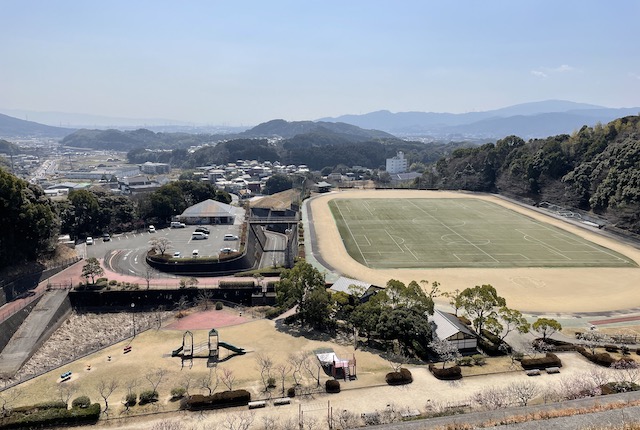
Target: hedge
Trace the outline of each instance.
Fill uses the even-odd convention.
[[[393,372],[387,373],[385,379],[388,385],[402,385],[411,383],[413,380],[411,372],[407,368],[402,368],[397,372]]]
[[[585,349],[584,347],[577,347],[576,350],[578,352],[590,361],[594,363],[602,366],[609,367],[617,361],[617,360],[608,353],[599,353],[593,354]]]
[[[216,393],[210,396],[200,395],[192,395],[182,400],[180,407],[181,409],[192,410],[214,409],[221,408],[247,405],[251,400],[251,394],[246,390],[240,389],[242,390],[225,391],[225,392]]]
[[[0,429],[48,428],[58,426],[71,426],[87,424],[94,424],[98,421],[101,411],[101,407],[99,403],[95,403],[86,408],[74,408],[70,409],[62,408],[51,408],[39,409],[36,404],[35,409],[28,411],[18,412],[14,409],[10,416],[0,419]]]
[[[461,379],[462,375],[460,366],[455,366],[448,368],[442,368],[438,367],[433,364],[429,364],[429,369],[432,374],[438,379],[443,380],[454,380]]]
[[[325,384],[325,389],[327,393],[339,393],[340,391],[340,382],[336,380],[327,380]]]
[[[549,367],[562,367],[562,363],[560,359],[556,355],[552,353],[546,353],[545,357],[535,358],[525,358],[521,360],[521,364],[523,369],[527,370],[532,369],[545,369]]]
[[[240,288],[254,288],[255,284],[253,280],[249,281],[227,281],[223,280],[219,282],[219,287],[220,289],[231,288],[235,289]]]
[[[80,396],[76,398],[72,401],[72,407],[75,408],[86,408],[90,406],[91,402],[89,397],[85,395],[86,396]]]

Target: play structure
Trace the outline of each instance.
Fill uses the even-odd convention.
[[[335,379],[340,378],[346,380],[344,381],[355,379],[357,378],[355,353],[353,354],[351,359],[339,358],[332,349],[327,348],[323,348],[313,351],[324,369]]]
[[[227,349],[233,353],[224,358],[225,360],[235,355],[242,355],[246,353],[245,349],[240,347],[235,346],[226,342],[220,341],[217,330],[211,329],[208,335],[208,341],[194,344],[193,332],[186,331],[183,336],[182,346],[177,349],[172,351],[172,357],[181,357],[182,367],[186,364],[192,368],[194,358],[207,358],[207,367],[214,367],[220,360],[220,348]]]

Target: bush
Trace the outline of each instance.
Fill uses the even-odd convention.
[[[387,373],[385,379],[388,385],[402,385],[411,383],[413,380],[411,372],[405,368],[401,368],[400,371]]]
[[[523,369],[527,370],[532,369],[545,369],[549,367],[562,367],[562,363],[560,359],[556,355],[552,353],[546,353],[545,357],[535,358],[526,358],[521,360],[521,364]]]
[[[130,407],[136,405],[137,401],[137,393],[128,393],[125,397],[125,406]]]
[[[223,303],[218,301],[218,302],[215,303],[215,310],[222,310],[223,308]]]
[[[159,396],[158,392],[153,390],[146,390],[141,393],[139,398],[140,402],[141,405],[157,401]]]
[[[443,380],[456,380],[462,378],[461,368],[457,365],[449,368],[440,368],[432,364],[429,364],[429,369],[432,374],[438,379]]]
[[[85,408],[76,408],[69,410],[65,406],[56,408],[52,407],[43,408],[37,405],[14,409],[10,416],[3,419],[0,428],[5,429],[16,429],[49,428],[63,426],[67,427],[88,424],[93,424],[98,421],[101,411],[101,406],[97,402]],[[18,409],[23,411],[18,413]]]
[[[108,278],[101,277],[101,278],[96,279],[95,283],[106,283],[108,282]]]
[[[601,394],[604,395],[614,394],[635,391],[639,391],[640,387],[638,384],[631,382],[609,382],[601,387]]]
[[[485,364],[486,364],[486,357],[480,354],[476,354],[471,357],[475,365],[477,365],[481,366]]]
[[[619,351],[619,347],[617,345],[609,344],[605,344],[604,347],[606,351],[612,353],[616,353]]]
[[[175,387],[171,389],[171,395],[172,399],[178,399],[184,397],[184,396],[186,393],[186,389],[182,387]]]
[[[267,386],[268,388],[272,388],[276,387],[276,378],[274,377],[269,377],[267,380]]]
[[[576,350],[578,352],[589,360],[594,363],[602,366],[609,367],[617,361],[617,360],[607,353],[600,353],[592,354],[583,347],[577,347]]]
[[[295,397],[296,394],[295,387],[289,387],[287,391],[287,396],[291,398]]]
[[[282,310],[281,309],[276,307],[272,307],[272,308],[267,309],[265,313],[265,318],[269,319],[273,319],[282,314]]]
[[[251,400],[251,394],[246,390],[232,390],[213,394],[212,396],[194,395],[182,400],[180,407],[187,410],[195,410],[214,409],[227,407],[244,406],[248,404]]]
[[[467,356],[465,357],[461,357],[457,360],[457,364],[461,366],[470,366],[473,364],[473,360],[472,357]]]
[[[90,406],[91,404],[90,398],[87,396],[83,395],[76,398],[72,401],[72,407],[75,408],[86,408]]]
[[[116,286],[118,283],[118,281],[116,280],[112,280],[107,283],[111,286]]]
[[[327,393],[339,393],[340,391],[340,382],[336,380],[327,380],[325,384],[325,389]]]

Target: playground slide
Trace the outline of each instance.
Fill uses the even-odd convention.
[[[238,354],[244,354],[247,352],[243,349],[245,348],[240,348],[222,341],[218,342],[219,347],[222,347],[227,349]]]

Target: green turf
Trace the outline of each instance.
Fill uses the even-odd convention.
[[[452,199],[335,199],[330,202],[330,207],[348,253],[357,261],[371,268],[419,268],[476,267],[497,268],[520,267],[635,267],[636,263],[621,254],[583,239],[573,234],[490,202],[474,198]]]

